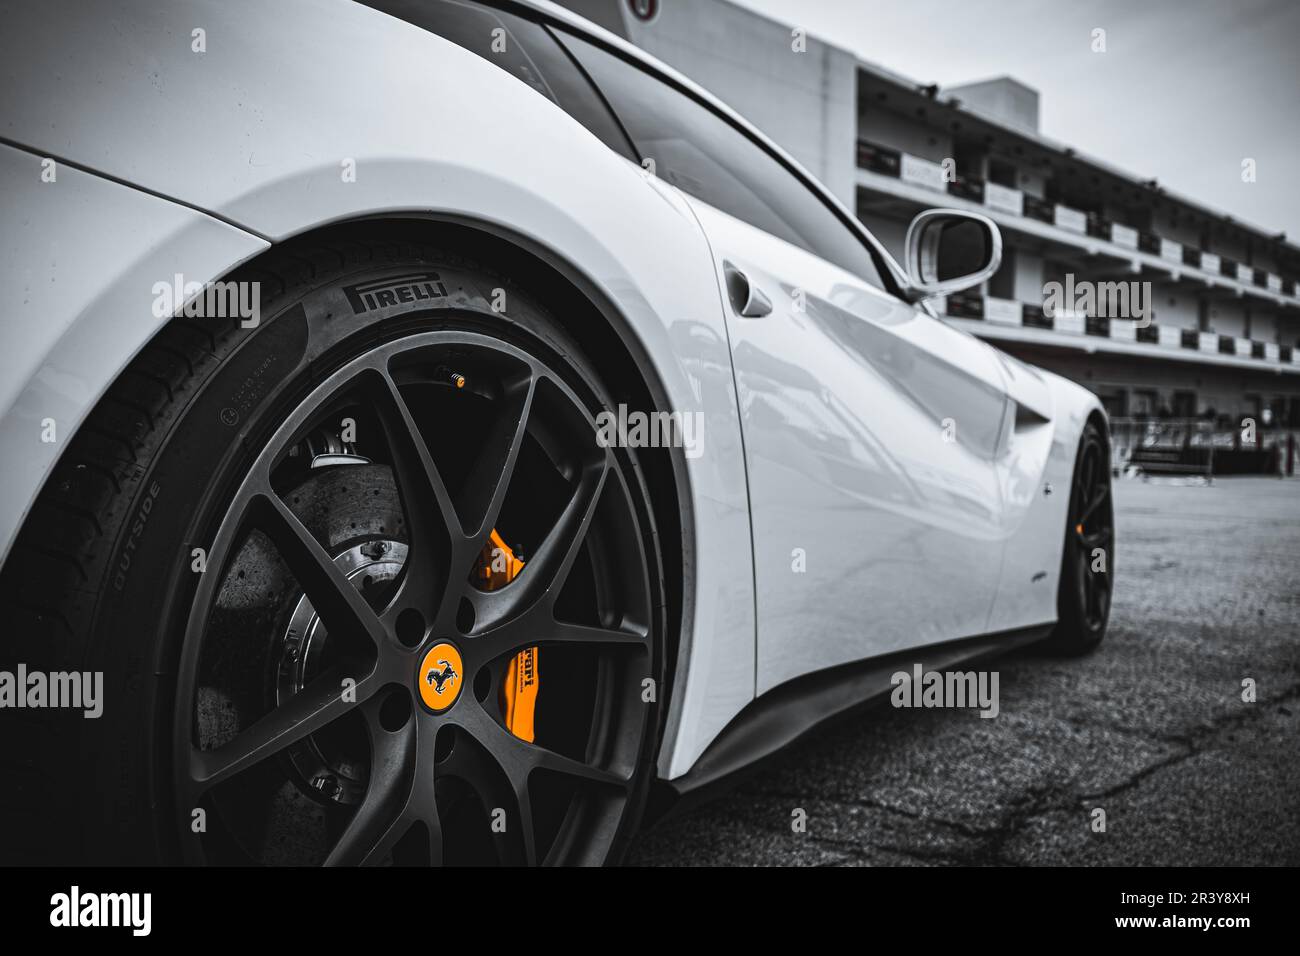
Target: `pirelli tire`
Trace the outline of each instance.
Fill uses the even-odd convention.
[[[575,620],[552,650],[541,638],[538,740],[568,720],[543,709],[589,692],[562,668],[590,652],[596,704],[560,750],[526,765],[523,802],[537,803],[538,780],[576,794],[525,843],[510,809],[509,843],[486,831],[467,861],[602,863],[619,859],[638,823],[651,776],[661,702],[641,692],[646,679],[662,683],[665,633],[664,572],[649,494],[634,450],[594,449],[590,418],[613,403],[597,369],[545,306],[546,289],[524,289],[491,268],[427,245],[374,238],[274,251],[229,279],[260,284],[260,321],[247,329],[236,319],[179,318],[170,322],[121,374],[68,443],[0,571],[0,604],[7,623],[0,668],[103,674],[102,715],[34,707],[0,714],[8,778],[0,793],[3,862],[177,863],[458,862],[448,842],[363,832],[355,820],[375,789],[378,770],[310,738],[310,759],[279,754],[256,760],[237,788],[215,786],[190,807],[178,789],[188,736],[197,761],[247,738],[279,706],[295,706],[319,678],[282,676],[294,655],[276,643],[315,586],[323,668],[352,635],[346,608],[363,618],[365,600],[382,620],[384,597],[340,595],[320,584],[352,579],[348,563],[388,560],[387,595],[417,593],[406,586],[446,544],[447,564],[433,575],[447,595],[464,593],[455,623],[430,602],[416,648],[447,638],[472,657],[486,617],[509,618],[509,601],[496,600],[518,585],[518,605],[541,593]],[[283,453],[268,486],[294,529],[306,528],[320,546],[291,545],[313,585],[295,584],[274,560],[250,563],[244,551],[217,560],[218,529],[274,440],[330,378],[376,354],[389,361],[418,344],[363,437],[312,433]],[[459,576],[467,544],[451,532],[431,546],[417,542],[412,515],[428,517],[430,496],[402,487],[420,437],[439,470],[465,460],[474,480],[445,481],[448,515],[471,528],[484,501],[491,439],[460,423],[473,406],[486,422],[517,398],[520,375],[535,375],[528,423],[511,439],[520,445],[494,519],[522,549],[524,572],[501,593],[463,590]],[[212,690],[181,673],[199,594],[212,596],[209,627],[227,583],[201,583],[234,567],[266,574],[267,589],[285,604],[224,622],[222,641],[242,630],[257,640],[220,651],[219,671],[248,670],[254,690]],[[510,794],[514,755],[527,753],[509,730],[465,717],[456,732],[430,731],[410,747],[460,748],[463,775],[505,773]],[[370,759],[376,760],[375,721],[424,728],[438,719],[391,676],[399,671],[375,663],[385,682],[347,722],[352,745],[371,730]],[[268,787],[271,770],[286,777],[281,798],[323,825],[290,827],[268,846],[238,829],[250,810],[230,794]],[[547,523],[570,514],[564,498],[599,470],[603,480],[568,565],[546,566]],[[492,663],[465,677],[457,704],[490,715],[498,692]],[[351,841],[347,849],[305,848],[308,830]],[[179,700],[184,686],[206,696],[187,717]],[[303,792],[302,772],[327,778],[321,792]],[[471,806],[489,800],[467,784],[461,799]],[[403,413],[412,427],[406,438],[390,427]],[[581,644],[606,636],[627,649]],[[296,488],[310,488],[311,503],[293,503]],[[311,762],[334,760],[336,779]],[[326,553],[344,577],[319,564]]]

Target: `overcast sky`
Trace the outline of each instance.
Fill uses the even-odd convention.
[[[1157,178],[1162,185],[1236,218],[1300,242],[1300,2],[1293,0],[872,0],[736,0],[775,19],[797,25],[868,60],[917,81],[947,86],[1009,74],[1040,91],[1040,132],[1144,179]],[[1257,161],[1257,182],[1242,183],[1240,165],[1247,156]],[[1093,29],[1105,29],[1106,53],[1091,52]]]

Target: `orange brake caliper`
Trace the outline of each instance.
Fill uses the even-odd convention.
[[[508,665],[501,691],[501,702],[507,729],[517,737],[531,743],[535,737],[534,715],[540,682],[538,667],[538,648],[534,646],[518,652]],[[508,584],[520,573],[524,566],[494,528],[480,558],[479,583],[484,590],[494,591]]]

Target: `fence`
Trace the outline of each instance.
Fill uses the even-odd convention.
[[[1211,421],[1195,419],[1149,419],[1115,418],[1110,421],[1113,465],[1120,470],[1132,465],[1145,472],[1211,475],[1220,474],[1290,474],[1295,474],[1297,434],[1293,428],[1225,428]]]

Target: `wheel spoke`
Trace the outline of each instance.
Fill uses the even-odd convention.
[[[533,771],[541,769],[589,782],[608,786],[625,787],[630,779],[613,772],[563,755],[559,753],[523,740],[508,731],[481,708],[476,708],[475,716],[469,720],[469,730],[487,749],[518,791],[520,781],[525,782]]]
[[[505,865],[536,861],[536,850],[531,807],[525,786],[522,799],[516,782],[490,751],[466,728],[461,726],[451,756],[437,768],[440,778],[453,778],[460,781],[472,790],[487,816],[485,825],[492,828],[497,810],[506,813],[506,833],[490,829],[499,862]]]
[[[386,828],[376,830],[380,835],[359,860],[360,866],[373,866],[381,864],[391,855],[397,846],[413,827],[421,825],[425,828],[428,844],[428,857],[431,866],[441,866],[443,862],[442,853],[442,833],[440,820],[435,809],[423,811],[419,808],[413,795],[411,799],[394,820]],[[429,800],[434,799],[431,786]]]
[[[523,865],[531,867],[538,865],[538,854],[534,816],[532,808],[527,775],[517,778],[513,776],[509,778],[512,792],[518,836],[517,845],[521,849]]]
[[[385,370],[377,402],[379,417],[386,435],[407,528],[410,550],[404,567],[400,591],[385,613],[385,620],[392,626],[403,609],[418,609],[426,620],[445,628],[456,603],[448,591],[460,587],[450,569],[457,562],[464,533],[448,488],[406,401],[393,377]]]
[[[1086,616],[1090,624],[1101,619],[1101,599],[1102,583],[1099,575],[1089,574],[1086,592],[1087,597]]]
[[[575,759],[570,758],[549,750],[528,744],[510,735],[512,740],[519,741],[518,746],[528,749],[536,768],[556,773],[599,785],[622,788],[628,786],[629,778]]]
[[[191,750],[191,780],[199,791],[207,790],[290,746],[329,724],[369,697],[374,688],[374,679],[368,676],[356,680],[344,666],[336,666],[317,678],[287,701],[230,741],[210,751]],[[357,681],[345,699],[345,680]]]
[[[489,813],[496,808],[506,808],[508,821],[507,833],[515,827],[518,837],[508,842],[522,857],[526,865],[536,865],[538,859],[528,782],[535,770],[544,770],[590,784],[626,791],[630,783],[630,777],[579,761],[515,737],[481,707],[472,707],[458,714],[458,723],[473,740],[460,743],[442,771],[466,781],[476,792]]]
[[[1087,562],[1080,558],[1074,574],[1078,606],[1083,609],[1086,615],[1089,602],[1090,584],[1090,573]]]
[[[648,648],[648,631],[642,627],[616,628],[590,626],[555,620],[550,601],[540,601],[528,611],[470,639],[467,645],[477,662],[487,662],[529,647],[561,644],[588,645],[598,649],[616,651],[632,651]]]
[[[1103,528],[1090,533],[1086,533],[1080,536],[1080,540],[1085,548],[1091,549],[1109,542],[1111,538],[1112,533],[1110,528]]]
[[[490,427],[481,452],[471,469],[459,504],[464,520],[466,536],[475,541],[474,556],[486,545],[491,531],[496,525],[511,482],[527,430],[537,380],[530,373],[526,377],[511,384],[501,402],[497,418]]]
[[[325,862],[326,866],[357,865],[382,857],[391,847],[386,844],[386,837],[398,830],[393,839],[398,839],[405,831],[399,826],[410,804],[416,769],[416,722],[411,718],[398,732],[389,732],[378,724],[378,696],[371,698],[363,708],[370,742],[370,775],[365,796]]]
[[[1088,500],[1095,482],[1097,469],[1097,458],[1093,446],[1090,446],[1085,456],[1081,485],[1084,500]]]
[[[1098,491],[1093,495],[1091,499],[1083,510],[1078,520],[1081,523],[1087,522],[1096,510],[1109,496],[1110,492],[1110,488],[1108,483],[1102,483]]]
[[[476,606],[476,619],[480,627],[488,628],[511,617],[516,617],[529,612],[540,602],[545,601],[549,607],[563,588],[573,564],[584,542],[601,497],[609,466],[608,459],[604,459],[583,469],[576,489],[557,520],[518,576],[508,587],[492,592],[471,591],[470,595]]]
[[[646,648],[648,641],[648,630],[639,626],[628,629],[598,627],[553,620],[552,627],[543,634],[540,644],[582,644],[616,648]]]
[[[532,821],[532,813],[528,796],[523,795],[520,813],[521,827],[523,827],[522,838],[524,853],[524,861],[526,866],[536,866],[538,862],[535,832]]]
[[[608,459],[603,460],[585,470],[576,491],[552,529],[535,552],[522,573],[527,574],[531,570],[535,577],[545,576],[547,585],[558,589],[562,587],[584,541],[597,507],[608,472]]]
[[[298,518],[275,493],[267,491],[256,494],[251,504],[254,522],[272,541],[328,630],[334,636],[354,635],[366,639],[375,650],[383,647],[385,632],[379,619],[362,594]]]
[[[389,374],[383,373],[383,387],[377,397],[377,409],[393,459],[393,465],[412,537],[416,537],[421,530],[436,530],[460,534],[460,524],[447,487],[431,456],[426,442],[397,384]],[[429,505],[436,507],[436,517]]]

